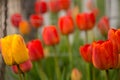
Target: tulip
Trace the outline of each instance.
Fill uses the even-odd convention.
[[[62,34],[67,35],[73,32],[74,30],[74,25],[72,17],[68,16],[62,16],[64,17],[60,17],[59,20],[59,27]]]
[[[17,74],[24,73],[30,71],[32,67],[32,62],[29,60],[26,61],[26,62],[19,64],[20,72],[18,70],[18,66],[17,65],[13,65],[12,68],[13,71]]]
[[[46,26],[43,31],[43,35],[42,33],[44,43],[47,45],[54,45],[59,43],[59,36],[57,30],[55,26]]]
[[[11,18],[11,22],[14,27],[18,28],[19,26],[19,24],[22,19],[22,18],[21,14],[17,13],[16,13],[12,15]]]
[[[110,25],[108,17],[104,16],[105,17],[102,17],[98,23],[98,27],[102,35],[103,34],[105,36],[106,36],[110,27]]]
[[[6,64],[9,65],[20,64],[28,60],[29,59],[28,50],[26,47],[24,40],[22,36],[18,34],[12,34],[14,35],[9,35],[3,38],[1,38],[1,48],[2,46],[1,50],[3,58]]]
[[[78,27],[80,30],[89,30],[93,28],[95,24],[95,16],[93,12],[89,13],[81,13],[77,15],[76,19]]]
[[[88,62],[92,63],[92,45],[88,44],[87,44],[83,46],[80,46],[79,50],[82,57],[86,62]]]
[[[71,80],[81,80],[82,76],[80,71],[78,69],[74,68],[72,71],[71,76]]]
[[[19,24],[19,29],[20,33],[24,34],[28,34],[30,31],[30,26],[28,22],[26,21],[21,21]]]
[[[42,44],[40,40],[36,39],[37,40],[33,40],[29,42],[28,41],[27,47],[29,51],[30,59],[30,60],[35,61],[36,61],[44,57],[43,49]]]
[[[104,70],[106,70],[111,68],[115,68],[117,66],[118,62],[118,53],[115,53],[113,49],[113,45],[111,41],[109,40],[105,41],[101,41],[95,42],[93,44],[93,51],[92,58],[93,64],[96,68]]]
[[[35,4],[35,12],[39,14],[39,13],[43,13],[42,14],[47,12],[47,3],[43,0],[39,1],[36,1]]]
[[[58,0],[50,0],[49,4],[50,10],[51,12],[56,13],[59,11],[60,11],[60,6]]]
[[[70,6],[71,1],[69,0],[58,0],[59,2],[60,8],[66,10],[68,10]]]
[[[88,0],[87,3],[87,7],[88,9],[93,10],[95,7],[94,2],[92,0]]]
[[[43,17],[39,15],[35,14],[32,14],[30,17],[30,21],[32,26],[36,28],[39,28],[43,23]]]
[[[108,39],[112,41],[114,47],[114,51],[116,51],[116,53],[120,53],[120,29],[116,30],[117,29],[110,29],[108,32]]]

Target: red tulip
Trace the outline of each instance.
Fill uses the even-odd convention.
[[[93,44],[93,53],[92,58],[93,64],[96,68],[106,70],[106,69],[115,68],[117,66],[118,62],[118,53],[115,53],[113,49],[113,45],[111,41],[109,40],[105,41],[101,41],[95,42]]]
[[[36,61],[44,57],[44,54],[42,45],[40,40],[36,39],[37,40],[33,40],[29,42],[28,42],[27,46],[29,51],[30,59],[30,60],[35,61]]]
[[[12,68],[12,69],[16,74],[20,73],[24,73],[30,71],[32,67],[32,64],[30,60],[27,61],[19,65],[20,71],[19,73],[17,65],[13,65]]]
[[[64,17],[60,17],[59,20],[59,27],[62,34],[67,35],[73,32],[74,30],[74,25],[72,17],[68,16],[62,16]]]
[[[22,18],[21,14],[17,13],[16,13],[12,15],[11,18],[11,22],[14,27],[18,28],[19,26],[19,24],[22,19]]]
[[[108,40],[109,38],[112,42],[114,46],[114,51],[116,51],[116,53],[120,53],[120,29],[116,30],[114,29],[110,29],[108,32]]]
[[[60,8],[65,10],[69,9],[71,1],[69,0],[58,0],[59,2]]]
[[[54,45],[59,43],[59,36],[57,30],[55,26],[46,26],[43,31],[43,34],[42,34],[44,42],[46,45]]]
[[[82,13],[77,15],[76,19],[78,27],[80,30],[89,30],[93,28],[95,24],[95,16],[93,12],[89,13]]]
[[[110,25],[108,17],[104,16],[105,17],[102,17],[98,23],[98,27],[101,33],[102,34],[106,36],[110,27]]]
[[[32,14],[30,17],[30,21],[32,26],[36,28],[39,28],[43,23],[43,17],[39,15],[35,14]]]
[[[60,6],[58,0],[50,0],[49,5],[51,13],[52,12],[56,13],[56,12],[60,11]]]
[[[80,46],[79,50],[82,57],[86,62],[88,62],[92,63],[92,45],[88,44],[87,44],[83,46]]]
[[[47,3],[43,0],[39,1],[36,1],[35,6],[35,12],[39,14],[39,13],[43,13],[47,12]]]

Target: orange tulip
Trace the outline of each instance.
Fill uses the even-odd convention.
[[[113,49],[113,45],[111,41],[109,40],[105,41],[101,41],[95,42],[93,44],[93,53],[92,58],[93,64],[96,68],[104,70],[112,68],[115,68],[117,66],[118,62],[118,53],[115,53]]]
[[[87,44],[83,46],[80,46],[79,50],[82,57],[86,62],[88,62],[92,63],[92,45],[88,44]]]
[[[120,53],[120,29],[116,30],[117,29],[110,29],[108,32],[108,40],[109,38],[112,42],[114,47],[114,51],[116,51],[116,53]]]
[[[28,22],[26,21],[21,21],[19,24],[19,29],[20,33],[24,34],[28,34],[30,31],[30,26]]]
[[[59,27],[62,34],[67,35],[73,32],[74,30],[74,26],[73,21],[71,16],[62,16],[64,17],[60,17],[59,20]]]
[[[44,42],[46,45],[54,45],[59,43],[59,36],[55,26],[46,26],[43,31],[43,34],[42,34]]]
[[[104,16],[105,17],[102,17],[98,23],[98,27],[102,35],[103,34],[105,36],[106,36],[110,27],[110,25],[108,17]]]
[[[58,0],[59,2],[60,8],[65,10],[69,9],[71,2],[70,0]]]
[[[95,24],[95,16],[93,12],[89,13],[81,13],[77,15],[76,20],[78,27],[80,30],[89,30],[93,28]]]
[[[29,60],[21,64],[19,64],[20,72],[20,73],[24,73],[30,71],[32,67],[32,62]],[[13,65],[12,68],[12,69],[16,74],[20,74],[19,73],[17,65]]]

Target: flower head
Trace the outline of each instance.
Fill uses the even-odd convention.
[[[11,35],[9,35],[1,39],[1,47],[2,55],[4,60],[7,65],[19,64],[24,62],[28,60],[29,59],[28,50],[26,47],[24,40],[21,35],[15,34]]]

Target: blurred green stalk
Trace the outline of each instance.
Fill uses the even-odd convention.
[[[106,74],[106,80],[111,80],[109,78],[109,74],[108,70],[105,70]]]
[[[19,78],[21,80],[23,80],[22,77],[21,71],[19,65],[17,65]]]
[[[70,68],[71,70],[73,66],[72,61],[72,55],[73,57],[71,47],[69,39],[69,36],[67,34],[67,40],[68,44],[67,42],[68,47],[69,59],[70,64]]]
[[[93,80],[92,77],[93,77],[92,73],[93,75],[92,70],[92,68],[91,64],[87,63],[86,66],[87,78],[87,80]],[[88,33],[89,32],[85,31],[85,44],[89,43],[88,42]]]
[[[53,45],[54,50],[53,54],[54,52],[54,55],[55,67],[57,78],[57,80],[61,80],[61,75],[59,65],[57,53],[56,47],[54,46]]]

